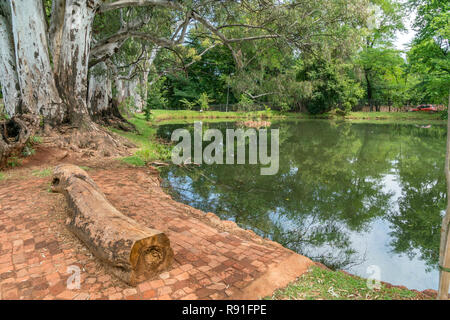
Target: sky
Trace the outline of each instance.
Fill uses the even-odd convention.
[[[407,50],[408,48],[408,43],[410,43],[414,37],[415,33],[416,32],[412,29],[412,25],[414,21],[416,16],[416,15],[415,11],[409,14],[409,15],[404,17],[403,20],[406,30],[405,32],[397,32],[396,36],[397,38],[395,42],[394,43],[396,49],[401,50]]]

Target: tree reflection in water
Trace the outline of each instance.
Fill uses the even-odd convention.
[[[369,234],[374,223],[379,220],[388,225],[389,244],[386,249],[385,260],[391,255],[406,255],[412,259],[423,260],[428,267],[428,271],[435,270],[437,264],[441,216],[446,204],[445,177],[443,173],[446,127],[433,125],[429,130],[413,125],[338,122],[321,120],[272,122],[272,128],[280,128],[280,168],[278,174],[273,176],[261,176],[259,165],[208,165],[183,167],[171,166],[162,173],[169,191],[181,201],[199,209],[216,213],[223,219],[234,220],[243,228],[251,229],[262,236],[270,238],[293,250],[336,269],[348,269],[371,255],[371,242],[363,249],[351,241],[351,234]],[[167,139],[175,128],[184,127],[193,131],[192,125],[164,125],[159,127],[158,134]],[[203,123],[204,129],[211,128],[225,129],[236,127],[234,123]],[[385,184],[387,177],[393,177],[398,188],[394,190]]]

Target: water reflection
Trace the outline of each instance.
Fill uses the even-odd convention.
[[[170,190],[179,200],[202,210],[214,212],[223,219],[234,220],[241,226],[278,242],[300,253],[334,268],[345,269],[364,276],[368,265],[375,264],[381,267],[383,280],[419,289],[437,288],[437,266],[441,216],[446,204],[444,166],[446,127],[434,125],[427,129],[412,125],[354,123],[313,120],[272,123],[272,128],[280,128],[280,169],[276,176],[261,176],[259,165],[211,165],[193,166],[184,168],[171,166],[162,173]],[[182,126],[193,130],[191,125],[167,125],[159,127],[158,135],[168,138],[173,130]],[[235,123],[214,123],[203,126],[223,130],[234,127]]]

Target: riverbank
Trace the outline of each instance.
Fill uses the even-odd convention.
[[[42,141],[35,146],[36,152],[13,168],[0,174],[0,213],[5,237],[0,240],[2,251],[0,255],[0,299],[176,299],[187,298],[196,299],[211,298],[216,299],[246,297],[257,289],[265,293],[257,297],[265,297],[278,288],[269,298],[275,299],[433,299],[433,292],[428,289],[428,294],[386,284],[378,291],[369,290],[364,279],[328,269],[318,269],[314,265],[306,264],[311,269],[297,270],[288,269],[292,264],[287,251],[278,244],[263,239],[229,221],[222,221],[211,213],[205,213],[171,199],[159,186],[159,175],[150,161],[163,160],[169,155],[170,146],[156,137],[157,128],[150,126],[141,114],[131,119],[141,133],[118,132],[138,145],[134,155],[117,161],[98,159],[97,163],[66,151],[48,147]],[[53,166],[63,161],[83,166],[100,186],[112,203],[122,212],[149,226],[156,226],[170,235],[176,245],[175,250],[179,257],[177,266],[157,279],[145,283],[135,288],[125,286],[109,275],[100,264],[64,226],[64,207],[59,196],[48,191]],[[65,269],[73,263],[83,268],[80,290],[67,290],[64,284],[68,276]],[[272,250],[272,256],[279,258],[277,265],[271,265],[272,259],[267,260],[267,253],[263,250]],[[235,292],[229,291],[218,278],[232,284],[236,283]],[[221,240],[214,236],[213,240],[203,239],[203,234],[214,233],[216,229]],[[249,260],[244,259],[249,255],[248,243],[255,248],[255,256]],[[233,260],[237,253],[248,265]],[[241,267],[249,269],[248,277],[242,274]],[[207,264],[196,265],[198,257]],[[240,287],[246,285],[251,289],[242,292]],[[269,278],[274,273],[269,270],[277,270],[276,278]],[[267,276],[275,287],[268,287]],[[234,238],[228,238],[223,232],[231,233]],[[237,246],[236,238],[245,246]],[[17,229],[16,225],[23,225],[24,229]],[[174,220],[167,221],[169,214]],[[144,162],[143,156],[148,156]],[[225,271],[231,269],[232,273]]]
[[[414,290],[410,290],[401,286],[394,286],[384,282],[379,290],[372,290],[367,287],[367,280],[362,278],[347,274],[340,271],[334,271],[327,269],[319,269],[312,267],[310,271],[301,277],[291,283],[285,288],[277,291],[269,298],[274,299],[413,299],[433,299],[435,294],[432,289],[421,292]],[[161,142],[156,139],[156,129],[152,131],[146,128],[146,132],[155,134],[144,137],[136,138],[132,141],[144,141],[144,147],[148,148],[152,144],[157,144]],[[131,120],[137,127],[147,126],[149,125],[140,114]],[[159,159],[155,153],[153,160],[165,160],[167,154],[167,144],[162,146],[165,151]],[[194,118],[190,119],[182,119],[189,123],[199,118]],[[138,162],[142,165],[149,162],[142,159]],[[167,119],[167,114],[161,112],[158,114]],[[135,163],[130,163],[128,159],[124,159],[125,162],[135,165]],[[179,119],[171,119],[171,121],[180,122]],[[157,124],[165,123],[166,119]],[[219,120],[224,118],[214,119],[212,120]],[[293,118],[287,116],[285,118]],[[405,120],[412,120],[410,118]]]
[[[334,113],[326,113],[318,115],[311,115],[304,113],[292,112],[266,111],[242,112],[231,112],[209,111],[202,112],[190,110],[152,110],[151,122],[158,124],[164,124],[174,122],[179,123],[179,120],[185,121],[200,120],[247,119],[259,118],[262,119],[320,119],[351,120],[378,120],[401,121],[416,121],[420,122],[433,121],[446,122],[446,120],[442,120],[440,113],[406,112],[351,112],[344,116],[338,115]]]
[[[236,112],[227,112],[209,111],[203,112],[188,110],[153,110],[150,121],[146,121],[144,114],[136,114],[127,119],[135,125],[139,133],[126,132],[115,129],[110,130],[128,139],[138,146],[138,148],[133,155],[122,159],[123,162],[137,167],[145,165],[153,161],[166,161],[170,159],[171,153],[170,144],[157,138],[157,125],[170,124],[191,123],[196,120],[200,120],[204,122],[243,121],[250,119],[271,119],[275,120],[290,119],[294,120],[309,119],[317,119],[340,120],[356,122],[408,123],[412,124],[423,125],[435,124],[442,125],[447,121],[440,119],[440,114],[432,114],[408,112],[407,113],[369,112],[352,112],[348,115],[344,117],[333,114],[326,114],[314,116],[301,113],[283,113],[276,111]]]

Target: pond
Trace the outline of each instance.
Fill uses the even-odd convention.
[[[438,274],[437,267],[441,220],[446,206],[446,183],[444,173],[446,127],[438,125],[426,126],[410,124],[402,124],[338,122],[322,120],[272,122],[271,127],[280,129],[280,157],[278,174],[271,176],[260,175],[260,165],[208,165],[181,167],[174,165],[163,169],[164,186],[177,200],[204,211],[216,213],[220,218],[234,221],[243,228],[252,230],[314,260],[336,269],[342,269],[363,277],[371,277],[374,265],[379,268],[381,280],[419,290],[438,287]],[[173,130],[183,127],[192,130],[192,124],[161,125],[157,130],[160,137],[169,138]],[[235,122],[204,123],[203,128],[216,128],[221,130],[237,127]]]

